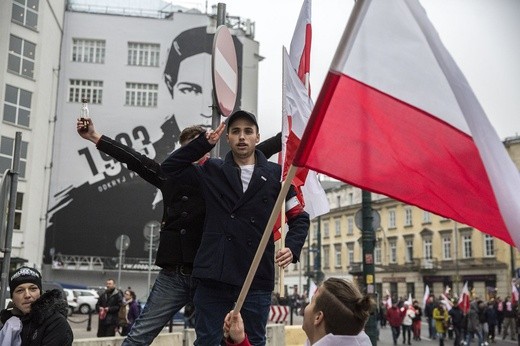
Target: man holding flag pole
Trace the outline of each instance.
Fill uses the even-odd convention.
[[[196,308],[196,327],[197,338],[195,345],[213,346],[219,344],[223,336],[222,325],[223,319],[237,301],[237,313],[244,304],[242,314],[251,343],[255,345],[265,345],[265,332],[274,283],[274,258],[277,265],[283,268],[298,261],[309,228],[309,217],[300,204],[293,189],[281,191],[281,169],[279,165],[268,161],[262,153],[255,149],[260,137],[256,117],[247,111],[237,111],[229,117],[226,126],[223,122],[215,131],[209,131],[171,154],[161,165],[164,172],[173,177],[182,177],[201,187],[206,205],[206,217],[201,245],[194,261],[192,276],[200,280],[193,300]],[[281,195],[285,196],[286,212],[289,228],[284,247],[274,254],[273,226],[276,218],[272,217],[274,210],[279,211],[280,206],[273,208]],[[227,126],[226,137],[231,149],[224,160],[214,158],[208,160],[202,165],[193,165],[194,157],[211,150],[220,138]],[[242,287],[247,289],[241,301],[237,299]],[[253,258],[261,247],[260,255],[252,266]],[[255,272],[246,276],[253,266]]]

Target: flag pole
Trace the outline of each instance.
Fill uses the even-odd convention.
[[[240,311],[244,302],[261,259],[271,235],[275,223],[279,212],[291,185],[291,183],[295,175],[297,168],[296,166],[291,165],[286,176],[286,180],[282,182],[281,188],[267,224],[265,228],[264,233],[258,246],[256,253],[249,270],[234,308],[234,314],[238,314]]]
[[[284,198],[281,208],[280,216],[281,220],[280,223],[280,232],[279,247],[281,251],[285,246],[285,200]],[[285,82],[286,84],[284,69],[285,64],[286,54],[284,54],[285,50],[285,46],[282,46],[282,105],[282,118],[283,120],[284,109],[286,109],[285,90]],[[280,297],[285,297],[284,282],[284,268],[278,266],[279,274],[278,290]],[[282,171],[283,169],[283,163],[282,165]]]
[[[279,240],[280,244],[280,250],[284,248],[285,246],[285,198],[284,200],[281,207],[281,217],[280,238]],[[284,272],[285,272],[283,267],[278,266],[279,274],[279,283],[278,290],[280,297],[285,297],[284,280]]]

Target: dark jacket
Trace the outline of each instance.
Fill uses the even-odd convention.
[[[281,187],[280,179],[281,167],[275,163],[269,162],[261,152],[256,150],[256,163],[247,191],[243,192],[240,177],[240,169],[234,162],[231,152],[227,154],[225,160],[211,158],[202,165],[196,166],[191,163],[213,148],[204,136],[199,137],[170,155],[162,164],[163,170],[175,177],[189,180],[195,186],[201,186],[206,204],[206,218],[201,246],[195,258],[193,276],[203,279],[208,279],[236,286],[242,286],[249,269]],[[285,240],[285,246],[292,250],[294,263],[299,259],[300,252],[307,235],[309,224],[309,215],[303,211],[288,217],[289,231]],[[274,287],[274,240],[271,236],[252,282],[251,289],[267,290],[272,291]],[[290,188],[287,198],[295,197],[295,190]]]
[[[31,305],[31,311],[28,315],[18,316],[22,322],[23,325],[21,334],[22,346],[50,346],[61,345],[65,346],[72,345],[73,339],[73,334],[67,319],[67,303],[59,289],[55,289],[45,293]],[[4,323],[11,317],[17,314],[15,309],[10,310],[5,309],[0,313],[2,323]]]
[[[99,312],[99,308],[103,307],[108,309],[105,319],[99,321],[100,324],[118,326],[118,315],[119,309],[123,302],[123,296],[121,291],[115,288],[112,292],[108,292],[105,290],[100,296],[96,305],[96,308]]]
[[[466,327],[463,324],[464,315],[462,310],[457,306],[459,305],[454,305],[450,310],[448,313],[451,318],[452,325],[456,328],[461,328]]]
[[[162,193],[164,209],[161,226],[159,247],[157,251],[155,264],[162,268],[168,269],[178,264],[185,264],[192,265],[201,240],[205,214],[205,203],[199,186],[187,184],[182,180],[169,178],[163,172],[159,163],[125,145],[106,136],[102,136],[96,145],[97,149],[126,164],[129,169],[135,172],[143,179],[159,189]],[[263,151],[268,157],[281,150],[281,135],[279,134],[263,142],[258,145],[259,150]]]

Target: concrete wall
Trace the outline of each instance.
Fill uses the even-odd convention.
[[[303,345],[306,339],[303,331],[300,326],[287,326],[280,324],[271,324],[267,326],[267,346],[290,346]],[[182,333],[163,333],[158,336],[150,346],[191,346],[195,340],[195,329],[187,329]],[[113,346],[120,345],[124,339],[124,337],[118,336],[117,337],[95,338],[87,338],[75,340],[72,346]]]

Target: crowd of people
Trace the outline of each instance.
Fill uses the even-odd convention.
[[[517,340],[520,329],[520,317],[518,307],[518,302],[513,301],[509,296],[504,299],[500,297],[492,297],[486,301],[475,296],[465,307],[458,299],[441,296],[437,299],[431,295],[422,308],[417,300],[411,301],[402,299],[393,301],[387,298],[380,302],[378,316],[380,328],[390,327],[392,331],[393,343],[397,345],[402,334],[402,344],[412,345],[412,341],[422,341],[421,328],[422,323],[426,323],[428,332],[427,338],[431,340],[438,340],[440,346],[444,346],[446,340],[452,340],[454,346],[468,346],[474,343],[478,346],[485,346],[496,342],[497,338]],[[389,307],[388,302],[393,302]]]

